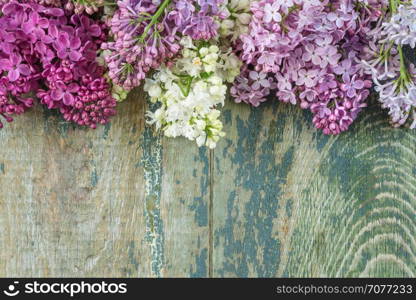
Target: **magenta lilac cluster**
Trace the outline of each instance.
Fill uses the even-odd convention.
[[[13,0],[1,5],[2,13],[0,20],[0,60],[1,75],[0,82],[0,113],[7,121],[11,121],[11,115],[22,113],[34,104],[34,98],[35,94],[47,108],[59,110],[67,121],[94,128],[98,125],[108,122],[110,117],[114,115],[116,103],[111,94],[110,86],[103,77],[105,69],[96,62],[97,52],[100,48],[102,43],[107,40],[106,27],[102,22],[97,21],[86,15],[78,14],[73,14],[65,9],[46,4],[54,2],[24,0]]]
[[[304,109],[310,109],[314,115],[313,123],[326,134],[338,134],[348,129],[362,108],[366,106],[366,99],[369,95],[372,85],[371,78],[364,73],[361,61],[364,54],[364,49],[368,43],[371,26],[380,18],[382,1],[372,0],[355,1],[349,0],[320,1],[314,0],[264,0],[252,2],[251,9],[253,15],[248,34],[243,36],[238,51],[245,64],[244,69],[231,91],[237,102],[244,102],[257,106],[268,99],[271,93],[281,101],[299,105]]]
[[[181,49],[179,42],[180,37],[184,35],[190,36],[194,40],[209,40],[217,35],[218,23],[213,19],[225,17],[219,8],[223,0],[121,0],[117,2],[118,8],[110,23],[111,31],[114,37],[114,41],[103,44],[102,48],[110,52],[105,58],[109,68],[109,75],[113,82],[127,90],[131,89],[139,85],[150,70],[155,69],[164,63],[169,64],[171,60]]]

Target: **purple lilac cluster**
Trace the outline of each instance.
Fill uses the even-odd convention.
[[[180,37],[185,35],[189,36],[194,40],[208,40],[217,36],[218,24],[217,19],[227,17],[220,8],[224,0],[118,0],[118,8],[110,22],[111,31],[115,41],[102,44],[102,48],[108,52],[105,59],[110,70],[109,75],[113,82],[127,90],[131,89],[139,85],[149,71],[157,68],[164,63],[168,65],[172,63],[171,59],[182,49],[179,43]]]
[[[393,126],[398,127],[404,125],[409,125],[412,129],[416,128],[416,70],[413,60],[405,54],[414,52],[416,48],[416,25],[415,21],[416,11],[416,0],[390,0],[382,22],[380,21],[372,33],[372,39],[367,48],[367,57],[363,62],[366,66],[369,74],[371,74],[375,85],[374,89],[378,94],[378,99],[384,109],[387,109]]]
[[[364,0],[360,1],[344,0],[329,1],[307,0],[264,0],[251,3],[251,10],[253,15],[249,34],[243,35],[237,50],[245,65],[242,74],[235,83],[231,91],[237,102],[245,102],[258,107],[273,92],[281,101],[299,105],[304,109],[310,109],[314,115],[313,120],[314,125],[326,134],[338,134],[348,129],[362,108],[366,106],[366,99],[370,93],[371,79],[364,71],[361,62],[365,47],[369,40],[369,33],[374,22],[380,17],[384,0]]]
[[[107,38],[105,25],[85,15],[69,15],[65,10],[60,8],[40,5],[37,1],[21,1],[13,0],[2,6],[2,15],[0,19],[0,46],[1,69],[0,88],[1,98],[0,107],[2,115],[9,121],[11,114],[21,113],[33,105],[33,99],[26,95],[36,93],[41,103],[52,109],[59,109],[66,120],[94,128],[99,124],[105,124],[115,113],[115,100],[111,97],[110,88],[103,78],[104,70],[96,61],[97,53],[103,43]]]

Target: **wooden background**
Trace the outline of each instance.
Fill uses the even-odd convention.
[[[223,116],[228,134],[215,151],[199,149],[191,142],[161,138],[144,124],[145,102],[141,93],[137,91],[128,101],[120,105],[119,114],[111,124],[93,131],[76,128],[39,108],[19,118],[0,132],[0,276],[103,277],[210,277],[379,276],[415,276],[416,270],[416,195],[416,133],[405,129],[397,130],[389,127],[386,116],[377,106],[368,109],[349,132],[337,137],[326,137],[312,128],[310,114],[287,105],[271,102],[258,109],[229,103]]]

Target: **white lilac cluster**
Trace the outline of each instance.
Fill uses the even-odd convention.
[[[383,24],[383,32],[387,38],[385,39],[393,42],[397,45],[409,45],[414,49],[416,46],[416,0],[411,1],[413,2],[399,6],[396,13],[391,17],[390,21]]]
[[[232,42],[237,41],[243,34],[247,34],[249,29],[249,24],[251,19],[250,6],[250,0],[225,0],[222,8],[226,17],[220,24],[220,32],[221,36],[225,37]]]
[[[218,141],[224,135],[222,122],[219,120],[220,114],[219,108],[224,105],[227,91],[227,82],[231,83],[239,73],[241,65],[240,60],[232,53],[231,49],[224,51],[218,47],[217,43],[213,39],[209,42],[201,41],[194,43],[188,36],[181,39],[182,50],[180,58],[176,60],[175,64],[169,68],[164,65],[158,69],[151,79],[147,79],[144,88],[154,103],[159,103],[160,107],[154,112],[147,112],[150,124],[155,124],[156,128],[162,130],[167,137],[177,137],[182,136],[194,141],[200,146],[206,145],[210,148],[215,148]]]
[[[383,108],[388,109],[391,120],[394,126],[402,126],[411,118],[410,128],[416,128],[416,87],[415,83],[416,79],[416,71],[414,66],[407,58],[404,51],[405,47],[416,48],[416,0],[408,1],[390,0],[387,16],[387,21],[381,23],[372,33],[374,39],[369,45],[367,53],[367,59],[363,62],[369,72],[372,76],[375,84],[375,89],[379,94],[379,99]]]

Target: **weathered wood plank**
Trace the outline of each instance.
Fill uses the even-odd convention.
[[[159,277],[208,277],[208,264],[209,230],[208,215],[209,193],[209,168],[210,162],[207,149],[199,149],[191,142],[185,140],[161,138],[160,134],[153,132],[151,128],[147,127],[143,141],[145,157],[143,166],[146,185],[146,203],[147,241],[151,245],[152,261],[151,275]]]
[[[1,139],[4,145],[0,151],[0,160],[3,166],[0,188],[0,246],[2,250],[0,256],[0,276],[95,276],[99,274],[111,276],[150,274],[150,265],[145,259],[149,254],[149,249],[143,246],[146,225],[143,217],[145,209],[143,201],[144,195],[144,182],[143,169],[137,166],[142,157],[139,141],[144,128],[143,117],[144,106],[142,101],[131,101],[121,105],[119,117],[115,118],[112,124],[94,131],[75,128],[62,122],[60,118],[44,114],[41,109],[31,112],[0,132]]]
[[[193,142],[180,139],[164,139],[163,144],[164,157],[163,162],[163,174],[161,203],[162,211],[161,215],[164,221],[165,249],[166,257],[165,261],[166,269],[162,276],[169,277],[207,277],[209,273],[209,230],[210,172],[210,162],[209,151],[203,148],[198,149]]]
[[[229,133],[226,141],[215,150],[214,195],[214,276],[259,276],[264,277],[279,276],[327,276],[332,277],[355,276],[414,276],[416,272],[415,249],[415,208],[416,204],[415,183],[415,135],[411,130],[389,128],[386,115],[381,113],[378,107],[368,109],[365,117],[357,122],[350,132],[337,137],[326,137],[311,128],[307,114],[283,104],[270,103],[259,109],[253,110],[240,105],[229,104],[225,119]]]
[[[47,115],[39,108],[24,116],[0,132],[3,146],[0,150],[0,254],[0,276],[39,276],[74,277],[95,276],[124,277],[137,276],[150,277],[166,275],[204,276],[207,228],[204,215],[206,179],[200,193],[196,193],[200,178],[204,178],[206,161],[174,174],[167,172],[163,176],[163,164],[177,163],[191,166],[195,155],[202,156],[195,147],[176,156],[174,150],[167,149],[163,156],[162,142],[144,122],[145,103],[141,92],[132,95],[130,100],[120,105],[119,114],[111,124],[93,131],[72,127],[58,117]],[[179,181],[190,184],[188,190],[180,188]],[[195,177],[189,178],[190,172],[195,172]],[[194,195],[200,195],[200,199],[194,199]],[[176,254],[183,249],[183,255]],[[176,203],[177,196],[181,203]]]

